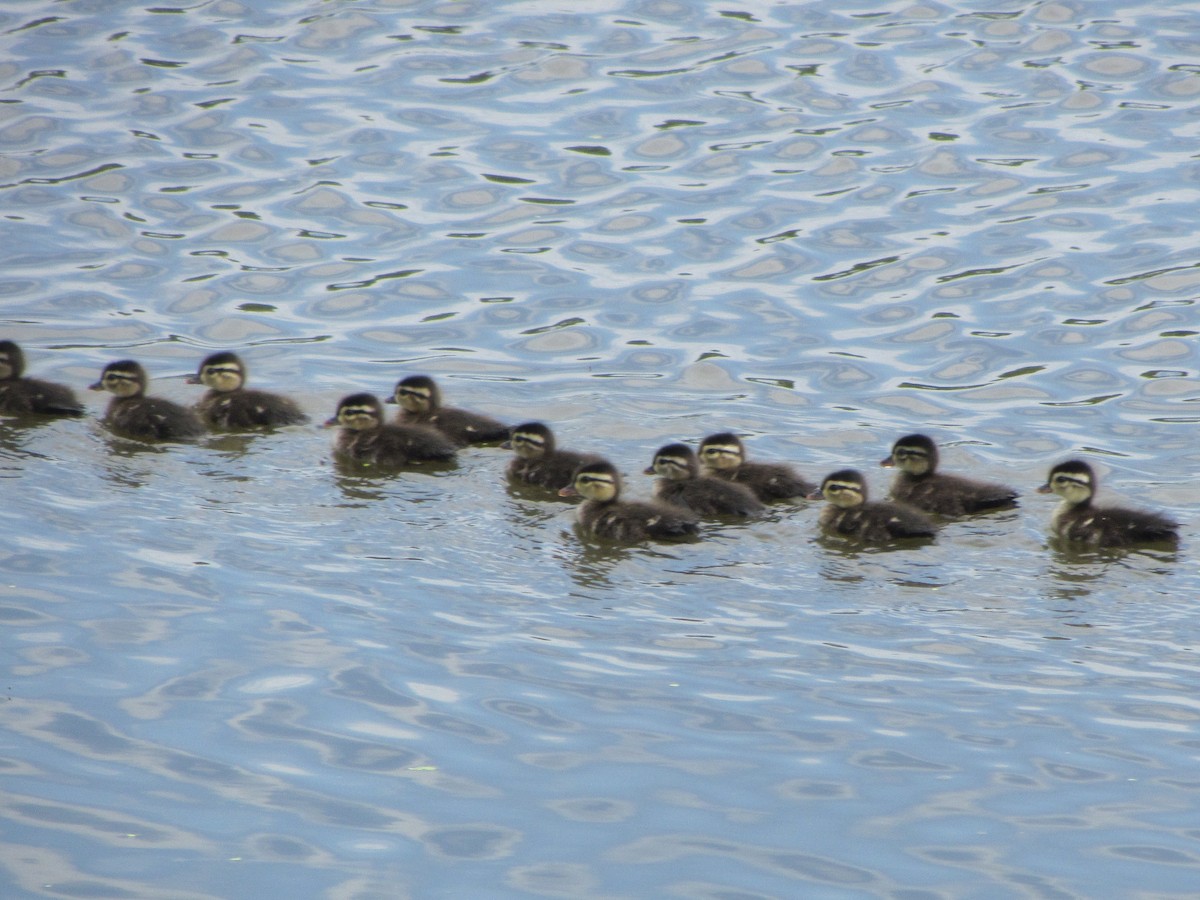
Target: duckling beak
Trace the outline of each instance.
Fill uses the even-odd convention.
[[[499,445],[501,449],[508,450],[512,450],[512,444],[511,440],[506,440]]]
[[[190,384],[202,384],[199,374],[194,374],[186,377],[185,379],[185,383]]]
[[[100,391],[104,390],[102,381],[98,381],[91,384],[88,389],[94,391]]]
[[[336,416],[334,416],[323,423],[322,427],[327,428],[336,427],[338,424],[338,420]]]
[[[655,466],[651,465],[643,470],[643,474],[652,475],[656,474]]]
[[[894,458],[890,455],[881,460],[879,464],[881,467],[890,468],[895,466]]]
[[[1037,493],[1042,494],[1048,494],[1053,492],[1051,485],[1047,482],[1037,488]]]
[[[394,395],[392,396],[386,397],[384,401],[386,404],[390,404],[394,405],[398,403],[398,402]]]
[[[558,496],[567,497],[578,496],[578,493],[574,486],[569,485],[558,490]]]
[[[823,500],[824,496],[821,490],[818,489],[807,495],[805,499],[810,500]]]

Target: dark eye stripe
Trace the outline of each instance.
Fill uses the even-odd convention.
[[[927,452],[919,448],[907,447],[899,447],[894,450],[894,455],[898,457],[919,457],[924,458],[928,456]]]

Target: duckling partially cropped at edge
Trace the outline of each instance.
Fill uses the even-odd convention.
[[[730,432],[711,435],[703,439],[699,447],[698,456],[706,474],[748,487],[763,502],[806,497],[816,489],[816,485],[809,482],[799,475],[790,465],[778,463],[747,462],[743,443],[738,436]]]
[[[574,472],[583,464],[601,461],[598,455],[558,449],[551,428],[540,422],[527,422],[513,428],[510,439],[501,446],[514,451],[514,458],[508,463],[507,474],[509,478],[557,491],[572,484]]]
[[[752,490],[744,485],[700,474],[700,468],[695,453],[685,444],[673,443],[664,446],[657,451],[650,466],[645,470],[645,474],[656,474],[660,476],[655,488],[655,495],[659,500],[686,508],[701,516],[715,515],[748,516],[761,512],[765,507]]]
[[[936,530],[934,523],[920,511],[898,503],[882,502],[869,502],[866,481],[858,470],[846,469],[833,472],[825,478],[820,490],[811,495],[809,499],[824,499],[829,502],[820,515],[820,525],[828,531],[866,541],[884,541],[892,539],[933,536]]]
[[[499,442],[509,438],[509,428],[496,419],[463,409],[443,406],[440,389],[432,378],[422,375],[415,375],[404,378],[396,384],[393,395],[387,402],[399,404],[401,408],[396,421],[403,425],[422,425],[434,427],[461,445]]]
[[[342,426],[336,441],[335,454],[346,461],[382,469],[396,469],[407,465],[428,461],[448,461],[456,456],[456,447],[450,439],[435,429],[417,425],[400,425],[385,422],[383,406],[373,394],[359,393],[344,397],[338,404],[336,415],[324,423],[326,427]]]
[[[1095,507],[1092,502],[1098,485],[1098,479],[1090,465],[1082,460],[1072,459],[1058,464],[1051,469],[1046,483],[1038,488],[1039,493],[1054,493],[1063,499],[1051,520],[1052,532],[1060,538],[1097,547],[1122,547],[1143,542],[1173,542],[1177,540],[1178,523],[1157,512],[1116,507]]]
[[[934,441],[923,434],[913,434],[901,438],[893,445],[890,455],[880,462],[880,466],[897,468],[897,474],[892,484],[890,494],[893,499],[925,511],[948,516],[955,516],[1014,506],[1019,495],[1017,491],[1002,484],[982,482],[937,472],[938,450]]]
[[[291,399],[274,393],[246,388],[247,370],[242,360],[235,353],[222,352],[207,356],[200,365],[197,374],[188,378],[188,383],[205,385],[210,389],[196,405],[196,410],[210,427],[226,429],[242,429],[265,428],[306,423],[309,419]]]
[[[583,531],[595,537],[627,542],[687,536],[698,533],[697,518],[689,511],[661,502],[625,501],[620,500],[621,479],[617,469],[609,461],[601,460],[582,465],[574,475],[573,484],[558,491],[561,496],[581,496],[585,499],[578,509],[578,521]]]
[[[114,395],[107,408],[103,421],[108,428],[118,435],[143,440],[181,441],[195,439],[207,433],[204,424],[194,411],[167,399],[144,396],[148,378],[143,366],[132,360],[123,360],[109,363],[102,373],[100,380],[90,386],[90,390],[107,390]]]
[[[84,409],[71,389],[64,385],[32,378],[24,377],[25,360],[23,350],[14,341],[4,340],[0,342],[0,413],[17,415],[33,413],[53,415],[80,416],[84,414]]]

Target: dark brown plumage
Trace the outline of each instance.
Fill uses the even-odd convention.
[[[1157,512],[1116,507],[1096,507],[1092,502],[1099,482],[1090,465],[1082,460],[1072,458],[1051,468],[1047,482],[1038,489],[1040,493],[1056,493],[1063,501],[1054,513],[1051,524],[1053,533],[1064,540],[1099,547],[1123,547],[1145,542],[1176,542],[1178,523]]]
[[[540,422],[528,422],[512,428],[511,438],[501,446],[514,451],[514,458],[508,463],[507,474],[509,478],[557,491],[572,484],[573,475],[579,466],[602,459],[597,455],[557,449],[554,436],[550,428]]]
[[[85,410],[76,398],[74,392],[67,386],[38,379],[24,377],[25,360],[22,349],[14,341],[0,341],[0,414],[20,415],[29,414],[72,416],[82,416]]]
[[[388,403],[398,403],[402,407],[397,417],[397,423],[405,425],[423,425],[436,428],[461,445],[493,443],[506,440],[509,436],[509,428],[496,419],[463,409],[443,406],[440,389],[432,378],[422,375],[408,376],[398,382]]]
[[[956,516],[1015,506],[1018,495],[1017,491],[1002,484],[983,482],[937,472],[938,450],[934,441],[925,435],[914,434],[903,437],[896,441],[889,456],[879,463],[885,467],[894,467],[898,470],[890,491],[892,499],[926,511],[948,516]]]
[[[697,519],[689,511],[661,502],[625,501],[620,500],[621,482],[618,470],[604,459],[581,466],[574,476],[572,485],[561,489],[559,493],[563,496],[581,496],[585,499],[578,509],[578,521],[583,532],[596,537],[626,542],[687,536],[698,533]]]
[[[660,476],[655,488],[655,496],[661,501],[686,508],[701,516],[722,515],[745,517],[761,512],[765,507],[749,488],[744,485],[701,475],[695,453],[686,444],[674,443],[663,446],[657,451],[650,466],[645,470],[645,474],[656,474]]]
[[[789,465],[781,463],[759,463],[745,460],[745,447],[737,435],[728,432],[710,435],[701,441],[698,457],[707,475],[747,486],[763,503],[805,497],[816,489],[816,485],[804,479]]]
[[[247,370],[242,360],[233,353],[222,352],[210,355],[203,360],[196,375],[188,378],[188,383],[205,385],[210,389],[196,405],[197,412],[210,427],[232,430],[265,428],[306,423],[309,419],[291,399],[274,393],[246,388]]]
[[[166,399],[146,396],[147,374],[141,365],[131,359],[110,363],[103,371],[100,380],[90,386],[91,390],[107,390],[114,395],[107,408],[103,422],[113,432],[121,436],[142,440],[159,441],[184,441],[198,438],[207,433],[204,424],[192,410]]]
[[[898,503],[868,501],[866,482],[861,473],[850,468],[829,474],[824,480],[820,490],[810,495],[810,499],[826,499],[828,504],[822,512],[819,520],[822,527],[829,531],[869,542],[887,541],[892,539],[933,536],[936,530],[933,522],[920,511]]]
[[[397,469],[409,465],[429,461],[447,461],[455,458],[455,445],[449,438],[435,429],[417,425],[404,425],[385,423],[382,403],[368,392],[345,396],[338,404],[336,415],[325,423],[325,427],[342,426],[336,441],[335,455],[343,461],[381,470]]]

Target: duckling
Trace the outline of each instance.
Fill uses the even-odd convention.
[[[305,423],[310,420],[291,399],[269,392],[245,388],[247,370],[242,360],[234,353],[220,352],[209,356],[203,360],[196,375],[188,377],[188,383],[205,385],[210,389],[196,405],[196,410],[210,427],[234,430],[239,429],[264,428]]]
[[[621,479],[616,468],[608,461],[601,459],[582,465],[574,474],[572,484],[559,490],[559,496],[582,496],[586,501],[579,506],[578,517],[581,528],[591,536],[628,542],[693,535],[698,532],[697,518],[688,511],[662,502],[620,501]]]
[[[115,395],[107,407],[103,422],[109,429],[121,436],[143,440],[181,441],[195,439],[205,434],[205,426],[195,412],[167,399],[145,396],[148,375],[140,364],[132,360],[111,362],[103,371],[100,380],[90,386],[91,390],[107,390]]]
[[[1121,547],[1141,542],[1173,542],[1177,540],[1178,523],[1159,513],[1118,507],[1099,508],[1091,504],[1099,482],[1091,466],[1082,460],[1070,459],[1053,467],[1045,484],[1038,488],[1038,493],[1056,493],[1063,501],[1052,516],[1051,526],[1053,533],[1060,538],[1099,547]]]
[[[34,413],[71,416],[83,416],[84,409],[68,386],[32,378],[23,377],[25,362],[23,351],[14,341],[4,340],[0,342],[0,414],[23,414]]]
[[[657,451],[650,466],[645,470],[645,474],[657,474],[661,476],[656,484],[655,496],[662,501],[683,507],[703,516],[714,515],[749,516],[759,513],[765,508],[750,488],[740,484],[702,475],[695,453],[685,444],[673,443],[664,446]]]
[[[490,443],[506,440],[509,436],[509,428],[496,419],[459,408],[442,406],[440,389],[432,378],[422,375],[415,375],[404,378],[396,384],[392,397],[386,402],[399,404],[402,408],[397,417],[397,423],[404,425],[424,425],[434,427],[461,445]]]
[[[507,474],[509,478],[557,491],[572,484],[574,472],[583,464],[601,461],[598,455],[557,449],[555,439],[551,429],[541,422],[527,422],[512,429],[511,438],[500,446],[506,449],[512,449],[515,455],[507,467]]]
[[[1014,506],[1019,495],[1013,488],[995,483],[987,483],[937,472],[938,450],[933,440],[923,434],[913,434],[901,438],[893,445],[890,455],[879,462],[882,467],[896,467],[898,471],[891,487],[891,498],[925,511],[948,516],[955,516]]]
[[[882,502],[868,502],[867,486],[863,475],[856,470],[846,469],[833,472],[825,478],[819,491],[810,494],[809,499],[825,499],[830,502],[820,515],[820,525],[830,531],[868,541],[885,541],[890,539],[914,537],[927,537],[935,534],[935,524],[920,511],[898,503]]]
[[[456,448],[450,439],[435,429],[419,425],[404,425],[385,423],[383,406],[373,394],[359,393],[344,397],[338,404],[336,415],[324,423],[325,427],[342,426],[336,442],[336,454],[349,462],[386,469],[392,469],[426,461],[446,461],[455,458]]]
[[[750,462],[746,461],[744,445],[737,435],[728,432],[710,435],[702,440],[698,454],[701,463],[707,475],[742,484],[750,488],[760,501],[768,502],[807,496],[817,487],[803,478],[788,464]]]

